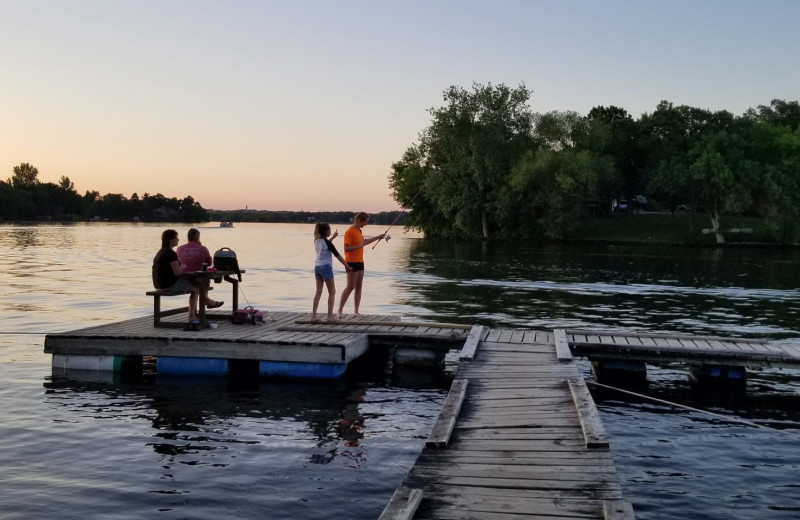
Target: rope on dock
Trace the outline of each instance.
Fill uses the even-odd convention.
[[[724,415],[713,412],[684,405],[641,394],[634,392],[592,381],[587,380],[586,383],[596,386],[612,390],[673,407],[680,408],[712,416],[726,421],[739,423],[747,426],[770,430],[797,437],[794,432],[787,430],[783,430]]]

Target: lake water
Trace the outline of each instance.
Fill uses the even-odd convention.
[[[95,223],[68,225],[0,225],[0,469],[0,518],[326,518],[375,519],[420,452],[449,387],[450,375],[369,363],[340,381],[320,383],[255,380],[169,378],[146,372],[140,380],[125,380],[107,375],[68,379],[52,376],[50,357],[42,352],[43,334],[149,315],[150,264],[165,225]],[[396,229],[391,241],[367,250],[362,312],[401,314],[409,318],[504,327],[616,329],[770,338],[788,342],[800,337],[800,254],[796,250],[667,248],[575,244],[542,246],[528,242],[465,245],[427,241]],[[725,419],[593,387],[612,445],[625,495],[641,519],[800,518],[800,372],[768,370],[751,373],[745,392],[691,386],[682,365],[648,366],[648,386],[637,391],[660,399],[715,412]],[[237,224],[235,228],[199,227],[208,249],[233,248],[247,272],[242,286],[244,301],[264,310],[309,311],[314,288],[312,225]],[[594,379],[587,362],[578,361],[587,380]],[[337,268],[338,290],[344,287],[344,274]],[[384,231],[368,225],[366,235]],[[184,239],[187,226],[174,226]],[[763,425],[754,429],[737,420]]]

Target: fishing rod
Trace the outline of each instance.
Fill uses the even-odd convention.
[[[417,198],[424,188],[424,184],[407,204],[401,208],[401,212],[397,215],[393,221],[384,233],[385,236],[388,232],[395,224],[398,220],[406,211],[411,205],[416,198]],[[373,250],[381,241],[377,241],[372,247]],[[388,242],[388,235],[386,239]]]

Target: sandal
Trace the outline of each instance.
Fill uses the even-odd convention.
[[[222,306],[223,304],[224,306],[224,301],[213,301],[212,303],[208,304],[207,304],[206,308],[209,309],[214,309]]]
[[[183,328],[184,331],[199,331],[200,324],[199,320],[194,320],[192,321],[187,323]]]

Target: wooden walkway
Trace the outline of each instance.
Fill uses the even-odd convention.
[[[381,520],[398,519],[548,520],[634,518],[632,507],[624,501],[605,432],[585,383],[571,363],[558,361],[554,334],[541,331],[492,330],[474,332],[466,343],[475,343],[475,351],[462,360],[442,412],[421,455],[381,516]]]
[[[764,340],[639,333],[613,332],[598,332],[571,330],[565,330],[563,334],[573,354],[594,359],[620,359],[659,362],[679,361],[690,363],[711,363],[744,366],[748,368],[800,368],[800,344],[774,344]]]

